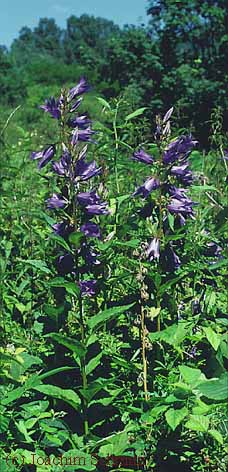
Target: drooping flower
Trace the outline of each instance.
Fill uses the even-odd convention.
[[[82,100],[83,100],[83,97],[81,97],[77,100],[76,101],[72,106],[71,105],[70,112],[74,112],[78,109],[80,105]]]
[[[171,245],[167,245],[165,249],[162,253],[162,263],[164,267],[167,272],[173,272],[179,268],[181,264],[180,258],[178,256],[174,251]]]
[[[56,173],[60,176],[69,176],[70,174],[70,168],[72,159],[70,153],[66,147],[65,146],[64,151],[59,161],[54,161],[52,164],[53,169],[55,173]]]
[[[63,275],[64,275],[72,272],[74,267],[74,260],[72,255],[68,253],[64,254],[59,257],[57,262],[58,270],[62,276]]]
[[[187,158],[191,152],[193,148],[197,143],[197,142],[192,139],[191,135],[187,136],[182,136],[178,138],[174,141],[169,144],[165,151],[163,155],[163,162],[166,166],[167,165],[171,164],[180,159],[182,159],[182,160]]]
[[[101,167],[97,167],[96,161],[92,161],[88,163],[85,161],[85,157],[83,157],[77,161],[74,172],[75,180],[78,180],[85,181],[95,176],[100,174],[102,170]]]
[[[77,195],[77,199],[80,204],[83,205],[87,206],[88,205],[92,205],[96,204],[100,202],[100,198],[98,194],[97,194],[95,190],[92,190],[88,192],[79,192]]]
[[[154,158],[150,155],[146,153],[143,149],[138,150],[140,151],[135,151],[132,157],[133,160],[141,162],[147,164],[152,164],[154,162]]]
[[[160,242],[158,238],[154,238],[150,243],[147,249],[146,255],[150,262],[156,259],[159,259],[160,255]]]
[[[153,177],[151,177],[147,179],[144,184],[137,188],[135,192],[134,191],[133,196],[141,195],[144,197],[142,198],[147,198],[150,193],[154,190],[158,189],[160,187],[160,183],[159,180]]]
[[[59,119],[61,116],[60,105],[60,101],[55,99],[54,97],[49,98],[51,99],[46,99],[45,102],[45,104],[40,106],[40,108],[47,112],[55,119]]]
[[[68,201],[60,195],[54,193],[51,198],[50,197],[47,201],[47,208],[50,209],[55,209],[64,208],[68,203]]]
[[[82,297],[83,296],[94,296],[96,293],[96,284],[97,284],[96,280],[83,280],[85,281],[80,281],[79,284],[80,289]]]
[[[52,230],[53,228],[54,233],[64,238],[68,236],[68,235],[75,230],[74,226],[72,225],[67,221],[61,221],[63,222],[54,223],[56,224],[52,225]]]
[[[72,101],[75,98],[85,93],[90,90],[90,86],[89,85],[84,77],[81,77],[78,84],[72,88],[70,90],[68,96],[68,102]]]
[[[91,120],[86,116],[88,115],[79,115],[75,117],[70,119],[69,122],[69,126],[71,126],[73,128],[77,127],[81,128],[85,128],[89,126],[91,124]],[[80,141],[80,137],[79,135],[79,139]]]
[[[72,133],[72,138],[71,143],[74,147],[78,142],[78,141],[94,143],[97,143],[91,138],[96,132],[89,127],[85,129],[80,129],[77,127]]]
[[[34,152],[31,153],[31,159],[34,160],[38,160],[38,168],[40,169],[47,165],[51,160],[53,157],[55,153],[55,147],[54,145],[50,145],[42,151]]]
[[[101,236],[101,234],[99,226],[97,224],[90,221],[86,223],[85,223],[80,227],[80,231],[84,233],[86,237],[91,237],[100,238]]]
[[[89,216],[90,215],[105,215],[109,214],[109,211],[107,207],[107,202],[102,202],[100,203],[91,205],[87,205],[85,208]]]

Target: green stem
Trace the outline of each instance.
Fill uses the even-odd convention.
[[[85,397],[83,395],[82,409],[83,407],[83,413],[84,431],[85,437],[87,437],[89,432],[88,415],[88,403]],[[79,300],[80,316],[80,321],[81,339],[83,346],[85,343],[85,331],[83,315],[83,306],[82,299],[80,296]],[[86,367],[85,356],[84,354],[81,358],[81,368],[82,382],[84,392],[87,389],[88,385],[86,371]]]

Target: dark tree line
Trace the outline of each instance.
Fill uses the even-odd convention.
[[[33,30],[27,27],[22,28],[17,39],[14,40],[9,51],[1,46],[0,53],[0,81],[1,93],[0,100],[2,104],[13,106],[27,95],[27,88],[32,84],[61,84],[67,81],[74,81],[82,71],[88,76],[98,91],[108,98],[119,94],[128,88],[134,96],[137,102],[149,106],[148,116],[165,109],[171,105],[175,105],[177,125],[184,128],[190,122],[193,129],[203,146],[207,144],[210,127],[210,118],[212,110],[220,105],[224,111],[224,122],[227,121],[228,100],[227,95],[227,80],[228,12],[226,0],[190,0],[186,2],[171,0],[149,0],[148,5],[148,26],[127,26],[121,29],[111,21],[85,14],[80,17],[72,16],[68,18],[65,30],[57,26],[54,19],[42,18]]]

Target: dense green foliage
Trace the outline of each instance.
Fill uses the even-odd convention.
[[[227,408],[228,393],[227,290],[228,235],[227,174],[227,136],[225,126],[226,104],[228,17],[225,1],[184,1],[148,1],[148,27],[127,27],[121,29],[110,21],[85,15],[68,19],[66,31],[61,30],[53,20],[42,19],[34,30],[24,27],[10,49],[0,48],[0,142],[1,168],[0,287],[1,330],[0,415],[1,472],[123,471],[186,472],[226,472],[228,463],[228,431]],[[52,173],[50,164],[38,172],[29,155],[51,143],[56,142],[58,157],[67,132],[38,107],[47,98],[74,84],[83,73],[94,87],[83,100],[80,111],[89,115],[93,122],[97,144],[90,144],[89,155],[104,171],[93,183],[107,203],[111,214],[99,217],[103,238],[92,241],[102,263],[94,268],[99,287],[96,296],[83,298],[83,324],[80,318],[82,309],[78,286],[70,274],[59,273],[56,261],[59,254],[76,253],[83,237],[80,231],[66,237],[57,236],[50,227],[58,220],[57,211],[47,210],[45,202],[53,192],[67,192],[63,180]],[[161,151],[171,140],[190,131],[200,142],[189,157],[194,179],[187,196],[197,203],[194,216],[180,229],[175,215],[169,213],[167,231],[161,237],[164,248],[172,242],[182,264],[168,271],[168,261],[145,258],[145,247],[160,229],[163,200],[167,199],[157,188],[144,200],[131,194],[155,170],[161,175]],[[172,135],[167,134],[161,144],[154,134],[161,120],[156,115],[165,113],[172,104],[174,109],[171,121]],[[155,158],[155,164],[149,168],[128,158],[141,146]],[[65,219],[72,207],[62,213]],[[214,246],[217,254],[209,253]]]

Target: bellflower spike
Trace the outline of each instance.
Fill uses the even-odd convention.
[[[70,89],[68,96],[68,102],[72,101],[74,98],[87,92],[88,90],[89,92],[90,87],[84,77],[81,77],[79,83],[74,87]]]
[[[88,280],[86,281],[80,281],[79,284],[80,289],[82,297],[83,296],[94,296],[96,292],[96,280]]]
[[[100,229],[98,225],[92,222],[87,222],[80,227],[80,231],[84,233],[86,237],[90,237],[99,238],[101,237],[101,234]]]
[[[61,199],[61,194],[60,196],[54,193],[51,198],[50,197],[47,201],[47,208],[50,209],[55,209],[64,208],[67,204],[68,203],[66,199],[62,198]]]
[[[133,196],[142,195],[143,198],[147,198],[150,193],[154,190],[158,189],[160,187],[160,183],[159,180],[153,177],[152,177],[148,179],[147,179],[143,185],[139,187],[138,188],[133,194]]]
[[[164,153],[163,158],[163,162],[166,166],[167,165],[171,164],[181,159],[183,160],[187,158],[191,152],[193,148],[197,143],[197,141],[193,141],[191,135],[187,136],[182,136],[178,138],[174,141],[169,144]]]
[[[147,164],[152,164],[154,161],[153,157],[145,152],[143,149],[139,149],[141,150],[134,152],[133,156],[132,157],[133,160],[141,162]]]
[[[149,245],[147,250],[146,254],[150,262],[156,259],[159,259],[160,255],[160,243],[159,239],[155,238],[154,238]]]
[[[61,116],[60,105],[60,101],[54,99],[56,98],[52,97],[49,99],[45,100],[45,104],[40,106],[40,108],[44,110],[45,112],[50,113],[51,116],[55,119],[59,119]]]

